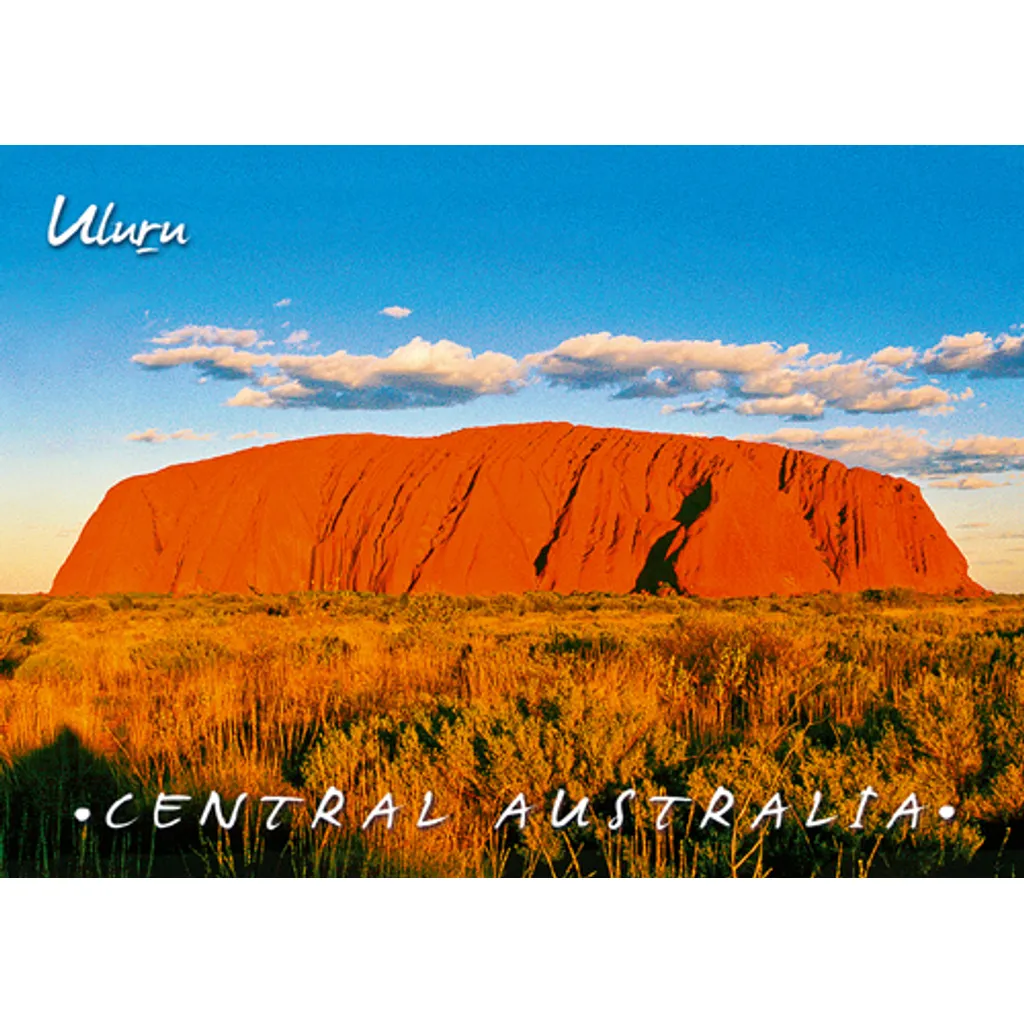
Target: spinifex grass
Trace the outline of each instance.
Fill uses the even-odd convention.
[[[121,596],[91,599],[0,598],[0,874],[360,875],[681,875],[1009,873],[1015,869],[1015,823],[1024,816],[1024,601],[1007,597],[960,601],[870,591],[864,595],[709,602],[678,597],[529,595],[470,598],[303,594],[278,598]],[[240,792],[251,794],[232,831],[197,820],[211,790],[229,806]],[[179,827],[156,831],[150,811],[159,791],[193,796]],[[736,793],[731,829],[699,824],[718,785]],[[139,822],[123,832],[108,830],[102,818],[112,799],[131,791]],[[345,793],[342,827],[308,825],[329,786]],[[563,788],[566,810],[586,796],[588,826],[551,827],[552,803]],[[302,798],[279,830],[267,831],[264,794]],[[911,791],[926,807],[916,829],[884,825]],[[493,824],[518,792],[532,808],[524,829]],[[779,829],[769,817],[756,831],[749,824],[776,791],[789,809]],[[401,808],[389,830],[384,819],[360,826],[387,792]],[[836,825],[811,829],[804,825],[817,791]],[[686,796],[660,831],[653,796]],[[867,786],[878,792],[859,831],[848,829]],[[635,789],[622,829],[610,828],[618,795]],[[416,828],[426,792],[442,826]],[[945,803],[957,808],[954,820],[942,821],[934,811]],[[94,812],[86,824],[72,817],[77,806]]]

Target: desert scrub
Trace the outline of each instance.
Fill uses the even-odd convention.
[[[17,597],[0,598],[0,866],[6,873],[766,875],[1002,873],[1016,870],[1015,836],[1024,822],[1024,601],[1004,596],[966,601],[893,593],[713,601],[669,595],[526,594],[471,597],[304,593],[271,597],[122,595],[88,600]],[[161,791],[189,794],[195,803],[180,833],[127,832],[111,843],[95,825],[77,829],[70,818],[75,800],[99,800],[123,785],[147,808]],[[200,828],[194,819],[210,791],[253,796],[236,837]],[[304,802],[289,827],[270,835],[260,828],[258,797],[284,793]],[[309,831],[309,813],[332,785],[346,796],[341,829]],[[732,829],[700,823],[719,786],[733,792]],[[550,814],[561,790],[563,814],[586,797],[588,827],[552,828]],[[917,829],[886,823],[911,791],[924,807]],[[775,791],[788,809],[778,830],[770,817],[753,831],[750,824]],[[520,792],[531,809],[524,824],[493,825]],[[361,825],[387,793],[402,809],[390,830],[380,818]],[[444,826],[415,828],[427,792]],[[659,830],[657,797],[684,796]],[[836,828],[805,825],[819,792],[819,816],[836,815]],[[634,791],[619,829],[609,827],[624,790]],[[873,789],[859,830],[849,830],[866,786]],[[956,808],[952,821],[935,815],[944,804]]]
[[[37,623],[22,616],[12,616],[0,624],[0,676],[12,676],[16,668],[27,659],[33,648],[42,642],[42,634]]]

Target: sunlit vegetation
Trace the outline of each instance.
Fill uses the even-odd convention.
[[[534,594],[478,598],[305,594],[277,598],[116,596],[102,599],[0,598],[0,873],[95,875],[831,875],[1012,874],[1019,854],[1014,836],[1024,813],[1024,599],[997,597],[969,600],[922,598],[903,591],[708,602],[681,597]],[[199,817],[214,790],[228,814],[240,793],[249,793],[231,830]],[[702,821],[718,786],[736,795],[728,826]],[[160,793],[192,796],[162,820],[183,819],[167,830],[154,828],[154,805]],[[585,826],[552,827],[552,810],[561,789],[563,816],[586,796]],[[331,786],[345,796],[335,820],[309,825]],[[130,792],[135,798],[117,813],[132,826],[111,830],[103,819],[112,802]],[[531,809],[521,830],[518,816],[494,825],[520,792]],[[911,792],[923,808],[913,828],[910,813],[887,825]],[[433,828],[416,827],[427,792],[434,794],[428,817],[448,817]],[[270,830],[268,795],[293,797]],[[750,826],[775,792],[786,811]],[[388,793],[399,812],[362,825]],[[837,816],[830,825],[807,827],[817,792],[820,818]],[[861,829],[851,829],[868,786],[877,794],[864,804]],[[657,822],[666,795],[686,797]]]

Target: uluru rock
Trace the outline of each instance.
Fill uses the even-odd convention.
[[[985,592],[968,577],[966,559],[943,530],[915,484],[773,444],[545,423],[469,429],[430,439],[367,434],[324,436],[256,448],[124,480],[111,489],[87,524],[52,586],[55,595],[125,592],[173,593],[326,590],[484,594],[537,590],[623,592],[669,587],[688,594],[721,597],[905,587],[924,592],[972,595]]]

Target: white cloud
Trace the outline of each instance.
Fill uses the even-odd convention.
[[[154,371],[192,364],[204,375],[226,378],[249,378],[252,383],[240,389],[226,404],[233,406],[265,408],[298,404],[340,408],[404,408],[453,405],[487,394],[509,394],[525,383],[526,369],[516,358],[490,350],[475,356],[470,348],[443,339],[433,344],[418,336],[385,356],[352,354],[343,349],[327,355],[309,352],[273,354],[262,350],[274,342],[256,340],[255,332],[236,332],[220,328],[197,328],[189,326],[160,337],[157,350],[133,354],[132,361]],[[226,336],[244,346],[198,344],[194,339]],[[310,337],[307,331],[294,331],[285,340],[286,345],[299,346]]]
[[[954,396],[939,388],[925,386],[909,389],[902,386],[913,381],[907,375],[888,367],[873,364],[867,360],[856,360],[849,363],[834,362],[828,365],[815,367],[802,363],[773,370],[746,375],[740,383],[740,390],[745,393],[769,395],[787,395],[799,392],[808,392],[824,400],[827,405],[850,412],[888,413],[913,409],[921,410],[955,401]]]
[[[1024,335],[1013,336],[1005,333],[993,338],[983,332],[976,331],[961,335],[945,335],[937,345],[925,352],[921,361],[923,366],[935,373],[968,373],[977,377],[1015,377],[1024,376]]]
[[[209,440],[213,437],[213,433],[197,434],[192,428],[185,428],[166,433],[160,431],[154,428],[149,428],[145,430],[132,433],[126,436],[125,440],[146,443],[164,443],[170,441],[204,441]]]
[[[125,437],[125,440],[146,443],[161,443],[167,439],[166,435],[158,431],[154,428],[148,428],[148,429],[130,434]]]
[[[288,380],[274,386],[269,391],[270,396],[278,402],[308,398],[316,394],[315,389],[310,388],[296,380]]]
[[[817,419],[823,416],[826,405],[825,399],[808,393],[801,393],[792,395],[767,397],[745,401],[736,406],[736,411],[743,415],[777,415],[797,419]]]
[[[719,399],[706,398],[701,400],[678,404],[677,406],[667,405],[662,406],[660,412],[663,416],[680,413],[690,413],[698,415],[705,415],[729,409],[729,403]]]
[[[970,387],[956,394],[934,382],[925,384],[906,371],[916,360],[914,348],[883,348],[868,359],[845,360],[841,352],[812,353],[805,343],[784,348],[772,341],[738,344],[712,340],[646,341],[637,336],[600,333],[573,336],[551,349],[517,358],[493,350],[474,355],[470,348],[445,339],[432,343],[418,336],[384,356],[337,351],[321,355],[305,330],[293,330],[283,341],[291,351],[274,354],[267,350],[275,343],[249,330],[190,325],[152,339],[158,348],[132,356],[134,362],[153,370],[193,364],[202,375],[250,380],[229,403],[262,407],[301,404],[337,408],[404,408],[455,405],[483,395],[511,394],[533,381],[574,389],[608,389],[615,400],[658,398],[664,401],[689,395],[709,398],[667,405],[675,412],[707,413],[730,408],[745,416],[777,416],[793,420],[822,418],[829,409],[855,413],[884,414],[909,412],[943,416],[974,396]]]
[[[922,463],[932,454],[933,448],[925,439],[923,431],[912,431],[898,427],[869,427],[847,426],[819,431],[807,428],[784,428],[767,435],[755,435],[751,440],[775,441],[788,446],[804,448],[845,461],[878,469],[891,470]]]
[[[242,407],[265,408],[280,407],[290,404],[310,404],[302,400],[310,399],[317,394],[316,389],[310,388],[294,380],[286,379],[284,383],[277,384],[264,392],[247,386],[240,389],[226,404],[231,407]]]
[[[286,298],[281,299],[274,303],[274,308],[284,308],[290,306],[292,302],[291,298]]]
[[[488,351],[474,357],[470,348],[445,340],[433,343],[418,337],[385,356],[355,355],[342,350],[326,355],[285,355],[277,357],[275,365],[304,390],[288,389],[289,385],[277,386],[271,393],[278,404],[293,399],[316,397],[314,404],[342,407],[396,407],[420,405],[450,405],[484,394],[508,394],[521,384],[524,372],[519,362],[511,356]]]
[[[268,366],[273,360],[270,354],[256,354],[224,345],[215,347],[193,344],[175,348],[161,348],[153,352],[133,355],[131,361],[152,369],[165,369],[185,365],[196,365],[208,372],[221,371],[221,375],[250,376],[254,368]]]
[[[870,358],[870,362],[880,365],[895,367],[911,365],[914,361],[917,353],[913,347],[898,347],[888,346],[873,354]]]
[[[266,439],[275,439],[279,435],[274,432],[261,432],[256,430],[252,430],[247,432],[241,432],[231,435],[230,440],[237,440]]]
[[[227,400],[226,405],[233,407],[269,408],[275,405],[273,398],[268,394],[246,386],[242,388],[231,398]]]
[[[942,489],[974,490],[1010,486],[1010,483],[992,481],[976,475],[967,477],[933,480],[927,482],[929,486]],[[976,524],[961,524],[965,528]]]
[[[394,305],[380,310],[380,314],[397,319],[403,319],[409,316],[414,311],[406,307]]]
[[[547,382],[577,389],[614,387],[616,398],[666,397],[719,389],[735,397],[753,396],[736,407],[745,415],[782,415],[794,418],[819,418],[828,406],[850,412],[884,413],[949,408],[956,397],[937,387],[906,388],[914,379],[894,367],[913,355],[913,350],[884,349],[874,358],[843,362],[841,353],[811,353],[805,343],[784,349],[775,343],[726,344],[718,340],[644,341],[638,337],[603,333],[572,337],[551,350],[525,357],[523,364]]]
[[[958,398],[943,389],[930,385],[923,385],[912,389],[890,388],[852,398],[845,404],[838,404],[849,411],[884,413],[913,410],[924,410],[935,407],[946,407],[951,400]]]
[[[971,437],[958,440],[953,443],[953,449],[959,453],[969,456],[989,457],[993,456],[1013,458],[1024,457],[1024,438],[990,436],[992,435],[976,435]]]
[[[928,440],[923,430],[910,430],[900,427],[871,427],[843,426],[820,431],[807,428],[784,428],[765,435],[748,435],[745,439],[775,442],[816,452],[848,463],[887,472],[897,472],[921,478],[983,475],[1024,469],[1024,438],[979,436],[935,442]]]
[[[718,373],[742,374],[775,369],[807,353],[807,346],[796,346],[784,351],[772,341],[746,345],[726,344],[719,340],[645,341],[637,337],[602,332],[570,338],[549,351],[528,356],[525,362],[539,374],[549,380],[586,387],[641,378],[653,371],[674,372],[712,371]]]
[[[816,369],[832,365],[842,360],[842,353],[817,353],[806,358],[806,364],[809,368]]]
[[[146,343],[161,346],[170,346],[190,343],[208,345],[225,345],[244,348],[255,344],[259,339],[259,332],[252,329],[223,328],[209,325],[205,326],[187,325],[150,339]]]

